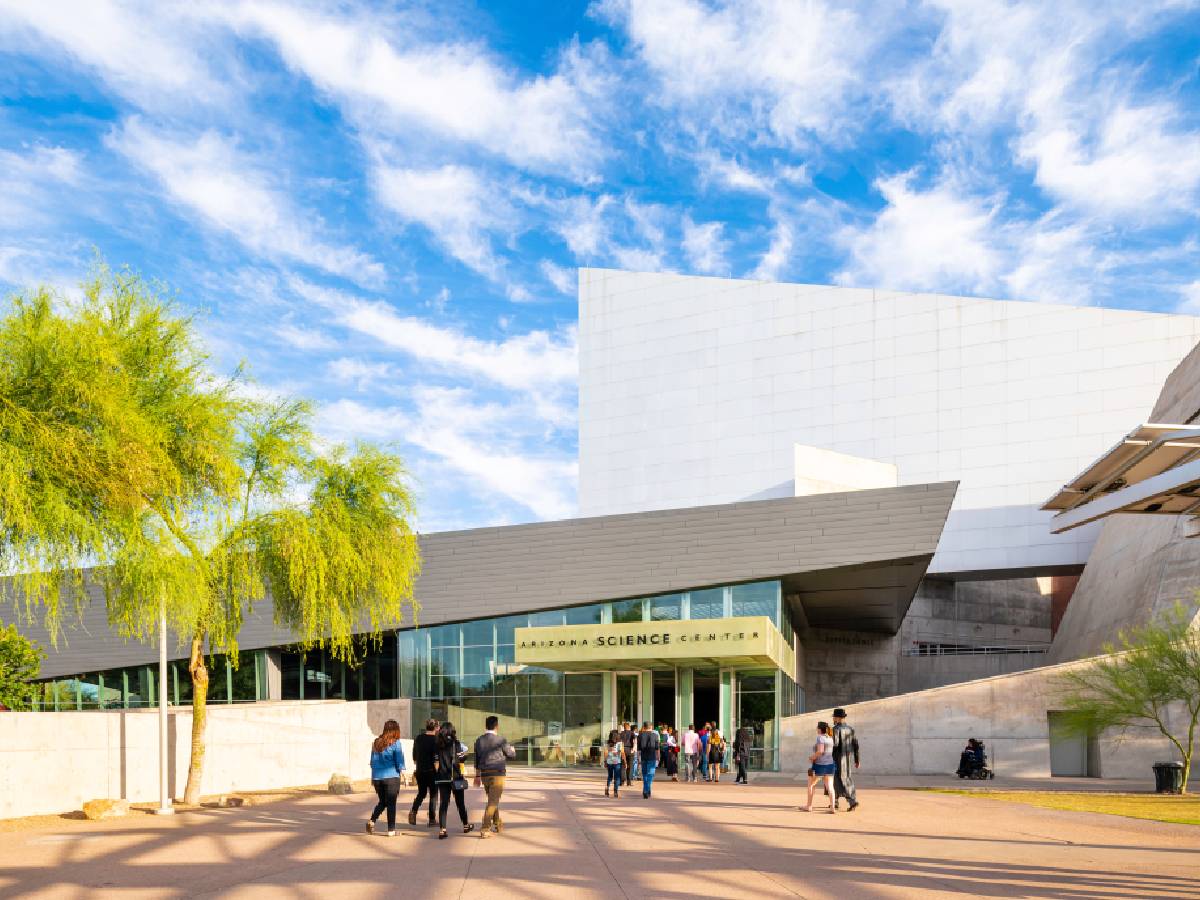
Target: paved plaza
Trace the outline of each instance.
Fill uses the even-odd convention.
[[[651,802],[632,789],[618,800],[604,799],[599,778],[541,773],[512,775],[504,799],[506,833],[486,841],[455,828],[444,842],[422,825],[391,838],[362,833],[373,794],[338,796],[318,793],[244,809],[208,809],[164,819],[141,814],[105,823],[50,818],[0,835],[0,896],[43,897],[469,897],[490,898],[737,897],[878,898],[905,897],[1192,898],[1200,896],[1200,828],[1089,814],[1059,812],[966,797],[883,788],[864,791],[862,808],[853,814],[801,813],[802,788],[786,784],[714,785],[657,784]],[[472,818],[478,821],[482,792],[467,792]]]

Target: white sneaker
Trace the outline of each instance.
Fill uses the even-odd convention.
[[[388,837],[395,837],[397,832],[394,830],[390,830],[386,833]]]

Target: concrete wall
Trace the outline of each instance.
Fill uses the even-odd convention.
[[[807,708],[830,707],[1024,670],[1046,663],[1044,653],[918,656],[905,654],[920,643],[977,646],[1050,646],[1050,579],[1030,578],[956,582],[941,578],[924,578],[896,636],[870,632],[798,626],[804,657],[801,684],[805,688]]]
[[[1028,578],[957,582],[928,577],[922,583],[902,625],[898,647],[897,690],[902,693],[1020,671],[1045,664],[1045,654],[942,655],[938,656],[905,655],[921,644],[940,644],[982,647],[1025,646],[1050,648],[1051,579]]]
[[[0,818],[77,811],[85,801],[97,798],[123,798],[134,802],[158,800],[158,716],[155,710],[110,712],[0,713]],[[209,707],[208,741],[202,793],[209,794],[325,783],[336,772],[357,779],[369,778],[370,742],[388,718],[397,719],[405,736],[409,734],[410,712],[408,699],[359,702],[288,702]],[[169,718],[169,784],[172,795],[183,795],[189,761],[191,718],[189,706],[172,711]],[[411,745],[406,740],[406,756],[411,760]]]
[[[1099,527],[1052,536],[1040,503],[1143,418],[1170,372],[1200,338],[1200,319],[1186,316],[861,289],[590,269],[580,271],[580,509],[585,516],[793,494],[793,444],[800,443],[897,465],[901,484],[960,479],[962,485],[930,572],[1007,571],[1084,563]]]
[[[1121,630],[1147,623],[1180,601],[1194,611],[1198,608],[1196,593],[1200,586],[1200,539],[1186,537],[1187,516],[1117,515],[1105,519],[1097,542],[1056,631],[1050,659],[1056,662],[1081,658],[1101,652],[1105,642],[1114,641]],[[1143,415],[1131,418],[1121,431],[1113,434],[1111,444],[1141,422],[1188,424],[1200,414],[1200,346],[1192,350],[1167,378],[1148,418]]]
[[[1105,520],[1103,530],[1058,628],[1049,657],[1051,662],[1063,662],[1098,654],[1108,642],[1116,642],[1119,631],[1147,623],[1180,602],[1195,612],[1200,581],[1200,539],[1185,537],[1186,519],[1180,516],[1118,515]]]
[[[1056,678],[1068,666],[1054,666],[862,703],[848,704],[849,722],[854,726],[862,747],[862,773],[873,775],[953,775],[968,737],[983,739],[998,777],[1050,777],[1050,756],[1048,710],[1056,710]],[[1115,735],[1105,734],[1098,740],[1100,777],[1152,779],[1151,763],[1177,758],[1170,744],[1154,730],[1138,728],[1122,739]],[[782,724],[781,770],[802,774],[807,768],[818,721],[832,719],[828,708],[785,719]],[[1175,711],[1177,722],[1182,722],[1183,709]]]

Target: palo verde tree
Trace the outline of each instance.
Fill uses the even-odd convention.
[[[1097,734],[1109,728],[1124,732],[1135,727],[1154,727],[1175,746],[1183,763],[1183,789],[1185,793],[1195,747],[1197,725],[1200,720],[1200,634],[1184,606],[1180,605],[1151,623],[1121,633],[1118,644],[1105,646],[1106,655],[1069,670],[1058,678],[1067,729],[1079,734]]]
[[[69,610],[86,602],[85,568],[103,585],[110,622],[127,636],[152,637],[160,609],[187,647],[193,699],[192,754],[184,802],[198,802],[203,771],[208,675],[205,653],[235,653],[244,616],[270,591],[277,623],[292,630],[302,646],[328,646],[337,658],[352,659],[355,633],[373,635],[402,619],[419,566],[411,497],[400,458],[368,445],[320,452],[311,432],[311,406],[300,400],[262,402],[245,399],[236,379],[214,378],[190,318],[179,313],[158,288],[132,274],[101,269],[76,304],[57,302],[44,290],[14,298],[0,322],[0,565],[17,574],[5,586],[26,616],[40,610],[54,635]]]
[[[15,625],[0,626],[0,705],[11,710],[29,710],[38,691],[35,682],[39,672],[43,654],[37,644],[19,633]]]

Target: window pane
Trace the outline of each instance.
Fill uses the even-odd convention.
[[[432,654],[432,673],[441,675],[454,676],[460,674],[460,650],[456,646],[439,649],[433,649]]]
[[[601,620],[601,612],[602,606],[598,604],[581,607],[577,607],[564,610],[565,624],[571,625],[588,624],[599,624]]]
[[[527,627],[529,623],[529,615],[519,615],[500,618],[495,620],[496,642],[502,644],[513,644],[515,640],[514,630],[519,627]]]
[[[377,690],[379,699],[394,699],[402,695],[398,694],[399,687],[397,665],[397,637],[394,633],[384,636],[378,660],[378,669]],[[371,692],[376,689],[368,686],[367,691]],[[376,696],[375,692],[371,694],[372,698]]]
[[[752,675],[738,674],[738,690],[743,693],[760,692],[775,692],[775,675],[771,674],[758,674]]]
[[[724,613],[724,588],[715,588],[690,592],[690,618],[694,620],[699,619],[709,619],[722,618]]]
[[[612,623],[639,622],[643,620],[642,609],[643,604],[641,599],[630,600],[617,602],[612,603]]]
[[[463,649],[463,674],[475,675],[482,674],[490,676],[492,670],[493,648],[489,645],[485,647],[468,647]]]
[[[654,621],[675,620],[681,619],[682,595],[678,594],[668,595],[650,598],[650,619]]]
[[[281,699],[301,699],[300,687],[301,671],[301,654],[285,651],[280,653],[281,691]]]
[[[534,627],[560,626],[564,624],[564,613],[560,610],[555,611],[546,611],[530,614],[529,619],[529,626]]]
[[[431,645],[433,648],[450,647],[458,647],[460,644],[460,625],[446,625],[438,626],[428,629],[430,636]]]
[[[485,645],[490,647],[493,643],[493,621],[489,619],[463,623],[461,627],[464,646],[480,646]]]
[[[585,673],[581,674],[565,674],[565,693],[571,695],[594,695],[598,697],[602,694],[602,687],[603,675],[599,673]]]
[[[732,588],[732,610],[734,616],[767,616],[778,626],[777,612],[779,592],[779,583],[774,581],[737,585]]]
[[[261,699],[258,695],[256,660],[257,652],[245,651],[238,654],[238,669],[232,673],[233,701],[253,701]]]
[[[562,694],[562,673],[551,670],[537,669],[528,669],[529,694]]]

